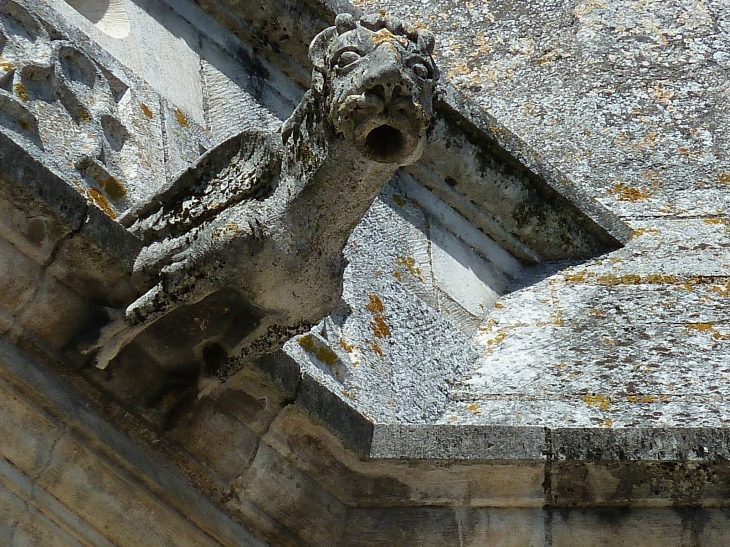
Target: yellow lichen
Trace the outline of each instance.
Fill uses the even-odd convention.
[[[665,88],[661,87],[660,85],[655,85],[657,86],[649,87],[648,92],[649,96],[656,101],[662,104],[667,104],[675,95],[675,91]]]
[[[304,335],[298,339],[298,343],[307,353],[311,352],[314,348],[314,339],[312,335]]]
[[[320,361],[326,364],[330,367],[333,367],[337,364],[338,358],[337,354],[329,348],[325,346],[321,346],[316,349],[314,353],[315,357]]]
[[[377,354],[381,359],[384,355],[382,348],[378,345],[376,341],[372,340],[369,344],[373,352]]]
[[[604,421],[599,424],[599,427],[605,428],[609,428],[613,426],[614,422],[612,419],[608,418],[607,417]]]
[[[498,309],[504,309],[505,306],[501,303],[500,302],[496,302],[494,305],[495,308]]]
[[[350,353],[354,350],[355,346],[352,344],[350,344],[345,340],[341,338],[339,341],[340,346],[347,352]]]
[[[416,262],[414,258],[410,256],[400,257],[395,260],[396,265],[406,268],[410,274],[419,279],[419,281],[424,282],[423,278],[421,274],[421,269],[416,266]]]
[[[685,323],[684,326],[689,330],[696,330],[701,332],[714,331],[714,322],[696,322],[694,323]]]
[[[730,183],[730,173],[720,173],[717,178],[718,182],[725,185],[729,183]]]
[[[177,109],[174,109],[174,114],[176,119],[180,126],[187,127],[189,126],[189,121],[184,113],[179,108],[175,108]]]
[[[235,236],[238,232],[239,228],[238,224],[234,222],[227,222],[224,226],[215,228],[212,233],[212,237],[215,241],[222,239],[230,239]]]
[[[141,103],[140,106],[145,116],[151,119],[153,117],[153,113],[149,106],[144,103]]]
[[[374,336],[378,338],[382,338],[390,336],[391,332],[386,322],[385,321],[384,308],[382,301],[377,295],[371,294],[369,297],[369,302],[366,306],[366,309],[372,313],[374,319],[370,323]]]
[[[627,285],[635,285],[641,283],[641,276],[637,274],[628,274],[620,276],[610,275],[606,275],[600,276],[596,279],[597,283],[608,286]]]
[[[495,320],[490,318],[484,325],[480,325],[478,328],[479,331],[486,332],[490,332],[494,326],[496,324],[497,324]]]
[[[495,345],[501,343],[507,336],[508,335],[502,332],[499,332],[494,338],[487,340],[487,344],[490,345]]]
[[[22,82],[17,82],[14,86],[14,90],[16,95],[24,102],[28,102],[29,101],[29,97]]]
[[[97,182],[112,200],[119,200],[127,194],[127,190],[121,181],[115,177],[112,176],[104,178],[98,179]]]
[[[113,219],[116,219],[118,215],[111,206],[106,198],[98,189],[94,188],[89,188],[87,191],[87,195],[90,200],[101,209],[110,217]]]
[[[380,45],[384,43],[389,43],[395,41],[402,45],[404,47],[408,47],[408,39],[403,36],[394,35],[392,32],[385,28],[384,28],[376,32],[371,35],[371,41],[377,45]]]
[[[583,402],[590,407],[598,408],[601,410],[606,410],[610,407],[611,403],[610,398],[602,395],[594,394],[587,394],[582,397]]]
[[[632,231],[631,238],[634,239],[642,236],[647,234],[650,235],[656,235],[660,233],[659,229],[651,228],[637,228]]]
[[[677,284],[679,281],[677,277],[673,275],[657,274],[648,274],[641,280],[645,283],[652,284]]]
[[[719,285],[714,285],[709,288],[713,291],[717,293],[724,297],[726,297],[730,296],[730,280],[729,282],[724,285],[725,286]]]
[[[396,269],[393,273],[393,276],[399,281],[403,280],[402,279],[402,276],[400,272],[397,270]]]
[[[706,218],[702,220],[704,223],[714,225],[724,225],[728,224],[728,220],[724,218]]]
[[[582,270],[573,274],[569,274],[565,275],[564,279],[568,282],[573,282],[580,283],[584,281],[588,273],[586,270]]]
[[[2,57],[0,57],[0,69],[2,69],[9,72],[13,70],[14,66],[12,62]]]
[[[404,199],[398,194],[393,194],[393,197],[392,195],[393,200],[398,206],[403,207],[404,207],[405,203]]]
[[[81,108],[78,113],[78,117],[80,122],[83,123],[87,123],[91,121],[92,117],[90,112],[85,108]]]
[[[479,404],[475,402],[474,402],[466,406],[466,408],[474,415],[478,415],[481,409],[481,408]]]
[[[613,187],[609,188],[608,192],[616,197],[617,201],[622,201],[635,202],[641,200],[648,199],[651,195],[643,190],[633,187],[621,182],[617,182]]]

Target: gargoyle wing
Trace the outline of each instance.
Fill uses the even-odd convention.
[[[194,164],[165,186],[149,201],[126,214],[120,221],[148,244],[168,238],[175,238],[189,232],[234,205],[248,199],[266,199],[278,185],[282,156],[281,134],[251,129],[229,138],[207,152]]]

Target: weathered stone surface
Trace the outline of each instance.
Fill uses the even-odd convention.
[[[342,294],[343,248],[351,232],[397,167],[417,162],[423,150],[432,112],[432,95],[438,73],[430,58],[434,36],[377,14],[357,21],[346,15],[314,39],[309,53],[314,66],[312,87],[279,134],[250,130],[225,141],[164,189],[155,199],[130,213],[125,220],[147,245],[135,263],[135,282],[142,295],[126,309],[125,316],[103,328],[98,341],[81,351],[95,353],[95,364],[103,370],[131,340],[140,340],[168,374],[197,367],[201,377],[226,379],[251,360],[281,348],[287,339],[306,330],[333,310]],[[184,344],[176,331],[184,329]]]
[[[199,405],[197,414],[166,438],[178,442],[177,463],[192,452],[231,499],[226,510],[244,522],[268,531],[271,544],[420,545],[611,545],[647,537],[665,544],[725,545],[727,525],[723,510],[666,506],[722,506],[727,503],[726,368],[728,265],[724,194],[724,84],[717,66],[724,58],[724,10],[715,2],[679,6],[657,2],[639,5],[612,0],[605,4],[495,2],[467,10],[460,2],[442,2],[417,9],[443,11],[428,23],[448,37],[442,54],[451,78],[471,102],[489,106],[496,117],[492,138],[499,144],[528,143],[520,157],[524,165],[568,176],[548,183],[588,210],[590,205],[568,191],[579,186],[631,222],[637,236],[625,248],[583,265],[547,265],[525,273],[498,302],[473,338],[474,305],[468,314],[457,308],[459,282],[433,273],[431,238],[443,226],[460,237],[453,248],[466,248],[506,270],[509,261],[497,261],[487,241],[456,230],[400,180],[385,189],[346,250],[350,263],[342,304],[331,321],[287,348],[301,363],[273,356],[261,367],[286,385],[281,391],[258,385],[254,374]],[[0,211],[0,222],[25,254],[43,265],[70,231],[31,221],[24,213],[9,217]],[[445,181],[430,192],[525,262],[536,261],[522,241],[502,233],[478,210],[469,207],[461,179],[453,188]],[[3,96],[3,131],[14,122],[13,142],[33,143],[34,111],[17,98]],[[291,44],[303,37],[286,25],[317,26],[309,8],[284,14],[278,33],[285,54],[304,59]],[[225,88],[243,105],[248,97],[232,88],[220,57],[209,55],[210,90]],[[228,482],[254,458],[257,462],[253,504],[242,487],[231,492]],[[239,15],[269,21],[282,11],[276,2],[260,12],[251,2],[238,8]],[[191,128],[175,145],[194,159],[199,141],[190,115]],[[276,114],[287,103],[264,88],[255,98]],[[75,283],[60,261],[47,269],[79,293],[84,283]],[[495,511],[500,506],[558,505],[562,509]],[[322,511],[330,520],[315,520],[331,498],[350,508]],[[586,215],[604,230],[613,224],[595,210]],[[310,512],[288,504],[308,497],[317,501]],[[663,507],[625,511],[602,507],[630,504]],[[411,13],[411,5],[380,1],[379,6]],[[258,50],[267,47],[267,31],[256,34]],[[155,123],[163,123],[156,103],[150,107]],[[202,490],[204,481],[189,466],[188,472]],[[166,110],[167,120],[178,123],[173,105]],[[107,262],[112,266],[129,254],[121,251]],[[255,80],[237,80],[256,89],[264,73]],[[322,424],[346,439],[341,445]],[[1,314],[0,331],[13,320]],[[222,104],[208,112],[220,118]],[[176,501],[156,490],[167,505]],[[105,273],[92,272],[99,285]],[[501,459],[528,458],[519,464]]]
[[[585,461],[601,459],[602,454],[566,454],[572,459],[554,462],[546,478],[546,497],[552,505],[563,507],[599,505],[616,507],[633,505],[655,507],[688,506],[727,507],[727,480],[728,468],[723,461],[698,461],[687,458],[682,461],[658,461],[632,462],[626,461],[636,454],[623,454],[621,458],[606,453],[602,461]],[[606,450],[617,450],[610,445],[612,434],[604,436]],[[685,432],[687,437],[691,437],[694,432]],[[670,444],[671,440],[667,439],[665,446]]]
[[[262,440],[348,506],[379,506],[450,505],[475,507],[540,506],[544,499],[544,463],[526,455],[522,462],[508,462],[487,456],[477,441],[471,446],[472,451],[457,452],[456,448],[438,451],[433,448],[433,440],[426,437],[412,438],[411,446],[422,445],[426,449],[406,455],[403,445],[395,448],[392,453],[404,455],[410,459],[393,459],[385,450],[383,439],[388,432],[382,433],[387,426],[376,425],[371,458],[352,452],[348,443],[332,433],[329,425],[312,424],[310,416],[295,407],[287,407],[276,419]],[[486,446],[490,439],[483,437],[479,441]],[[473,461],[467,461],[467,454],[473,455]],[[452,460],[448,465],[443,463]]]
[[[346,507],[329,493],[266,445],[262,444],[251,466],[233,486],[234,492],[253,503],[268,515],[285,526],[293,538],[298,538],[306,544],[334,547],[340,544],[339,538],[345,525]]]
[[[521,509],[506,510],[494,509],[473,510],[462,508],[432,508],[390,509],[359,509],[352,511],[348,519],[348,526],[343,544],[349,547],[373,547],[387,543],[395,547],[417,544],[426,547],[466,546],[473,547],[484,545],[499,547],[534,547],[546,545],[543,514],[541,510]],[[553,545],[568,545],[557,543]]]
[[[4,239],[0,238],[0,307],[10,314],[15,314],[29,301],[37,287],[42,272],[40,267],[32,260],[23,254]]]
[[[611,508],[595,510],[573,510],[557,511],[553,513],[551,524],[551,545],[571,547],[588,544],[606,546],[635,543],[639,536],[642,545],[650,547],[696,545],[708,546],[721,545],[728,541],[727,524],[727,516],[724,510],[684,508],[673,510]]]
[[[4,500],[3,486],[32,507],[22,514],[33,513],[33,506],[65,531],[48,532],[60,542],[70,533],[80,544],[93,546],[122,545],[220,545],[255,547],[262,545],[247,531],[234,523],[177,474],[163,465],[158,456],[112,428],[91,409],[88,400],[72,392],[39,363],[30,362],[3,340],[0,344],[0,398],[4,410],[0,419],[0,433],[4,441],[0,444],[0,500]],[[0,518],[0,534],[5,533],[4,513]],[[36,522],[31,514],[26,520]]]
[[[195,28],[173,11],[168,10],[154,2],[117,2],[116,9],[117,20],[113,25],[109,14],[106,20],[97,14],[91,19],[73,7],[73,3],[57,0],[49,3],[66,21],[86,34],[142,79],[149,83],[153,89],[179,106],[199,125],[204,125],[203,93],[199,58],[188,44],[195,44],[198,40]]]

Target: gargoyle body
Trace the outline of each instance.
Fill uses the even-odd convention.
[[[133,278],[141,297],[128,306],[123,316],[104,327],[98,340],[88,349],[99,368],[105,368],[130,341],[138,339],[165,370],[195,364],[205,376],[227,379],[246,362],[281,348],[288,339],[310,328],[333,310],[341,298],[344,263],[342,251],[350,234],[396,169],[419,160],[432,114],[432,96],[437,74],[432,58],[433,36],[378,14],[356,20],[347,14],[338,16],[336,24],[317,35],[309,49],[314,68],[312,87],[278,133],[248,130],[215,147],[153,199],[125,217],[124,221],[146,244],[136,261]]]

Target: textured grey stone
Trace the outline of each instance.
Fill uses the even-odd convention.
[[[0,383],[4,397],[8,397],[6,390],[13,394],[10,405],[5,398],[6,421],[0,424],[16,432],[18,420],[22,421],[34,434],[5,435],[4,461],[11,460],[22,483],[26,484],[28,494],[36,492],[36,502],[64,521],[64,529],[80,527],[94,545],[104,545],[103,541],[94,540],[99,534],[106,535],[108,530],[98,528],[94,531],[94,523],[85,520],[58,501],[64,497],[64,492],[50,492],[54,487],[63,488],[63,484],[57,485],[53,480],[65,475],[72,484],[75,464],[87,465],[98,458],[86,452],[93,445],[95,453],[107,453],[114,456],[102,458],[104,465],[113,460],[119,465],[127,484],[144,485],[145,496],[155,497],[187,514],[186,526],[192,523],[225,544],[247,546],[263,545],[255,537],[213,506],[208,499],[172,469],[162,463],[160,454],[142,446],[108,423],[108,417],[102,418],[89,400],[70,389],[65,381],[47,367],[31,360],[5,339],[0,344],[0,361],[2,372]],[[79,462],[73,462],[74,458],[55,452],[53,440],[62,437],[75,439],[82,448]],[[38,482],[38,470],[48,470],[45,485]],[[52,422],[48,416],[65,415],[65,423]],[[1,476],[11,466],[5,463],[0,471]],[[165,531],[161,526],[154,534],[165,536]],[[104,477],[104,471],[99,468],[94,477]],[[17,414],[19,408],[31,408],[24,414]],[[30,393],[34,400],[29,402],[22,396]],[[84,481],[79,481],[79,492],[83,494]],[[134,479],[130,480],[129,470],[134,470]],[[81,495],[76,501],[84,505],[84,499]],[[100,496],[104,496],[104,487],[99,487]],[[51,455],[57,459],[55,463],[50,460]],[[100,517],[106,519],[102,510]],[[27,479],[33,477],[34,483]]]
[[[94,362],[102,369],[131,341],[154,324],[148,334],[158,342],[155,356],[163,368],[188,367],[198,361],[202,375],[224,379],[241,369],[243,363],[280,348],[288,338],[309,328],[336,307],[342,291],[343,249],[349,235],[398,166],[415,162],[423,151],[432,111],[432,90],[438,74],[430,58],[434,37],[379,15],[357,21],[346,15],[315,38],[309,51],[314,67],[312,87],[279,134],[249,130],[222,143],[167,187],[156,198],[125,217],[147,245],[135,262],[136,287],[146,293],[128,307],[124,317],[104,328],[97,343],[84,351],[98,351]],[[170,341],[171,324],[187,330],[187,343]]]
[[[437,108],[437,123],[464,121],[490,137],[493,148],[518,158],[527,179],[537,173],[544,179],[534,184],[563,195],[560,207],[540,209],[555,226],[555,210],[592,218],[548,232],[510,232],[469,200],[488,202],[492,190],[480,194],[479,178],[446,181],[434,167],[438,147],[427,146],[421,172],[412,167],[409,187],[403,174],[386,186],[348,243],[343,298],[330,321],[287,345],[288,358],[280,354],[258,365],[287,386],[284,404],[294,399],[345,438],[367,439],[355,425],[373,426],[372,459],[356,462],[363,478],[344,473],[343,485],[331,486],[342,468],[334,457],[329,475],[309,462],[325,452],[320,436],[302,433],[316,427],[303,419],[273,442],[273,427],[265,438],[298,471],[276,476],[275,453],[260,468],[285,483],[279,490],[261,482],[256,485],[260,501],[287,491],[303,472],[312,499],[324,499],[317,484],[354,504],[389,505],[387,509],[348,509],[345,544],[453,544],[582,545],[635,541],[642,533],[656,543],[725,545],[723,510],[668,507],[672,505],[725,506],[727,501],[727,338],[728,248],[723,196],[725,101],[722,67],[725,46],[724,11],[718,3],[609,2],[493,2],[468,8],[459,1],[412,5],[400,2],[365,3],[411,14],[414,10],[447,37],[441,56],[464,101],[447,89]],[[591,256],[627,239],[628,231],[615,217],[620,214],[637,231],[625,248],[582,264],[546,264],[520,272],[474,335],[446,290],[454,287],[433,273],[431,234],[445,226],[478,256],[495,265],[487,241],[496,242],[527,264],[549,255],[555,234],[575,234],[573,258]],[[281,16],[282,26],[268,32],[282,43],[278,52],[256,24],[249,27],[256,56],[268,46],[268,63],[290,67],[293,80],[302,76],[303,43],[325,26],[311,6],[332,6],[335,2],[271,2],[263,11],[252,1],[235,12],[263,23]],[[491,464],[524,456],[544,471],[544,490],[529,498],[521,489],[510,501],[471,494],[495,479],[471,480]],[[423,189],[487,234],[462,233],[412,191],[419,180]],[[500,503],[552,505],[562,510],[537,510],[503,519],[522,533],[489,535],[503,523],[496,511],[478,507]],[[412,486],[433,481],[460,456],[472,469],[432,490]],[[662,65],[663,48],[688,55],[689,68]],[[309,542],[323,541],[301,512],[292,520]],[[271,517],[239,498],[234,503],[254,523]],[[259,502],[286,523],[286,498]],[[200,424],[212,423],[221,408],[206,400],[201,411]],[[196,455],[216,461],[221,452],[197,440]],[[622,511],[602,506],[659,505],[659,509]],[[610,85],[621,82],[612,92],[585,91],[594,83]],[[239,392],[215,399],[230,411]],[[211,435],[222,451],[242,445]],[[686,88],[673,88],[676,75],[694,78]],[[507,465],[504,479],[519,482],[521,475]],[[674,111],[693,122],[675,129]],[[349,480],[358,494],[340,495]],[[530,188],[519,176],[509,188]],[[585,193],[614,212],[607,216]],[[619,48],[614,59],[604,59],[606,49]],[[406,505],[459,505],[425,509]],[[443,119],[439,108],[459,111]],[[243,446],[255,440],[240,431]],[[599,509],[566,509],[575,503]],[[636,129],[650,121],[648,134]],[[259,421],[257,434],[270,422]],[[490,147],[474,147],[477,156]],[[294,3],[299,11],[280,9]]]
[[[377,458],[400,458],[452,460],[541,460],[547,456],[548,448],[545,443],[545,429],[540,427],[480,426],[450,425],[379,425],[374,428],[371,456]]]

